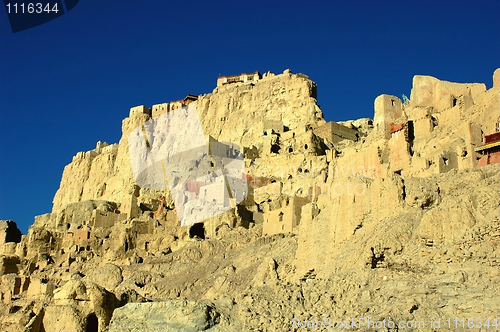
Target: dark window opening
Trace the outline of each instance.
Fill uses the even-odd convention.
[[[88,332],[98,332],[99,330],[98,317],[93,313],[87,317],[87,322],[85,331]]]
[[[90,246],[87,246],[86,249],[88,251],[90,251],[91,250]]]
[[[397,170],[399,171],[395,171],[394,173],[400,175],[401,175],[401,170]]]
[[[189,230],[189,236],[190,238],[194,238],[195,236],[201,239],[205,239],[205,233],[204,224],[202,223],[195,223],[197,224],[192,225],[190,229]]]
[[[287,198],[286,202],[286,206],[289,206],[289,200]]]
[[[293,148],[291,146],[288,150],[289,153],[292,153],[293,152]]]
[[[284,216],[283,212],[280,212],[279,217],[279,221],[282,222],[283,220],[283,214]]]
[[[145,242],[145,247],[144,247],[147,252],[148,248],[149,242]]]
[[[153,210],[153,205],[149,204],[140,203],[139,207],[141,210],[142,211],[153,211],[154,209]]]
[[[392,100],[391,98],[391,102],[392,106],[395,106],[395,100]]]
[[[413,121],[409,120],[407,124],[408,132],[408,139],[411,144],[415,138],[414,131],[414,125]]]
[[[378,257],[375,255],[374,248],[371,248],[372,253],[371,268],[373,269],[378,267],[384,262],[385,258],[385,257],[384,253],[380,254]]]
[[[264,131],[263,135],[266,136],[267,136],[267,131]]]
[[[283,132],[288,132],[290,130],[288,126],[284,126],[283,128]]]
[[[125,241],[124,248],[125,251],[128,251],[129,247],[128,241]]]
[[[66,227],[69,231],[70,227],[70,224],[68,223],[67,222]]]
[[[305,144],[304,148],[307,149],[308,149],[308,144]]]
[[[317,86],[315,85],[313,85],[311,89],[311,97],[312,97],[316,99],[317,99]]]
[[[302,168],[298,168],[298,172],[301,173],[302,172]]]
[[[443,160],[444,165],[448,165],[448,160],[449,162],[448,158],[444,157],[442,158]]]
[[[14,313],[18,312],[18,311],[23,308],[20,306],[14,306],[9,309],[9,313],[13,314]]]
[[[413,156],[413,143],[415,138],[414,131],[414,125],[413,121],[409,120],[407,124],[407,140],[409,144],[409,150],[410,156]]]
[[[453,98],[452,101],[452,107],[455,107],[457,104],[457,98]]]
[[[431,115],[432,128],[436,127],[437,125],[438,127],[438,122],[437,118],[436,118],[432,116]]]

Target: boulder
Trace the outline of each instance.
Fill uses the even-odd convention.
[[[85,324],[84,320],[79,313],[75,308],[69,305],[51,305],[47,307],[43,320],[43,325],[46,331],[85,331]]]
[[[123,280],[122,273],[121,269],[117,266],[111,263],[107,263],[93,271],[89,276],[91,281],[107,290],[111,291],[117,287]]]
[[[199,331],[208,329],[217,324],[219,315],[212,308],[201,302],[182,300],[171,300],[171,301],[148,303],[129,303],[122,307],[115,310],[112,317],[109,327],[109,331]]]

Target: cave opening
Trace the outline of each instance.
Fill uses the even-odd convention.
[[[98,319],[94,312],[87,317],[86,329],[84,330],[87,332],[98,332],[99,330],[98,325],[99,327],[98,320]]]
[[[197,223],[193,225],[192,225],[190,229],[189,230],[189,234],[190,238],[194,238],[195,236],[201,239],[205,239],[205,233],[204,224],[202,223]]]

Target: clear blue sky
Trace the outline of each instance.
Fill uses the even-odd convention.
[[[344,120],[373,116],[373,100],[379,94],[409,95],[413,75],[422,74],[459,82],[484,82],[490,89],[494,69],[500,67],[500,0],[482,1],[294,1],[183,1],[149,0],[141,1],[81,0],[76,7],[58,19],[25,31],[12,34],[4,7],[0,9],[0,102],[1,122],[0,157],[0,219],[14,219],[24,234],[36,215],[51,212],[53,197],[59,185],[63,169],[77,152],[93,149],[98,140],[115,143],[121,136],[121,120],[127,116],[130,107],[143,104],[148,106],[181,98],[188,93],[201,94],[212,92],[217,76],[256,71],[281,73],[286,68],[309,75],[318,85],[318,100],[327,120]]]

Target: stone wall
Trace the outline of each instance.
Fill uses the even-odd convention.
[[[393,123],[403,115],[403,103],[399,98],[395,96],[387,95],[384,94],[377,97],[374,102],[374,125],[375,129],[379,132],[383,132],[386,138],[389,138],[390,126]]]
[[[335,144],[345,139],[349,139],[350,140],[355,141],[359,138],[359,133],[354,129],[346,127],[347,126],[340,125],[332,121],[329,121],[321,126],[314,130],[314,134],[324,139],[326,139],[330,142]]]

